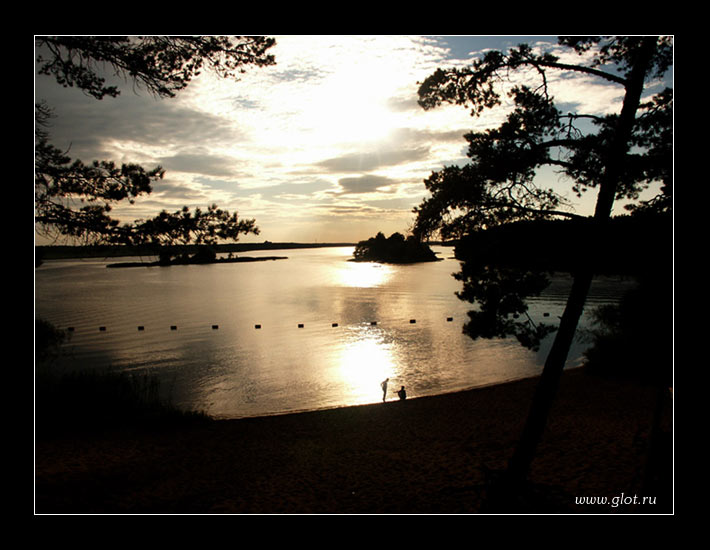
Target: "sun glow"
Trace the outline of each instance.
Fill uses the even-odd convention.
[[[376,334],[366,331],[351,343],[344,347],[340,360],[340,371],[343,382],[348,386],[353,395],[358,396],[357,401],[371,401],[383,398],[379,384],[386,378],[391,377],[396,370],[396,366],[392,351],[392,345],[380,341]]]
[[[351,141],[358,142],[379,140],[387,136],[393,126],[390,121],[392,117],[384,107],[376,103],[362,100],[351,105],[338,107],[339,111],[335,116],[329,117],[323,127],[325,133],[332,133],[339,136],[342,141]]]
[[[298,78],[289,82],[289,94],[278,96],[279,109],[291,114],[289,131],[298,134],[299,143],[305,140],[312,145],[324,146],[337,144],[342,147],[355,146],[362,143],[382,140],[394,129],[402,126],[401,113],[389,108],[390,101],[405,94],[408,98],[412,90],[402,90],[402,85],[411,86],[417,80],[410,72],[409,58],[401,58],[408,51],[394,46],[403,40],[409,44],[410,38],[366,37],[333,37],[323,36],[318,39],[319,47],[315,56],[311,44],[312,38],[288,37],[280,38],[284,48],[279,52],[285,67],[290,62],[314,79],[308,85]]]
[[[392,267],[387,265],[370,262],[357,262],[351,261],[344,263],[337,273],[337,279],[340,284],[344,286],[366,288],[379,286],[387,282],[392,274]]]
[[[342,78],[335,78],[325,85],[311,98],[304,122],[304,126],[310,126],[314,136],[318,141],[334,141],[338,143],[356,143],[381,140],[395,127],[395,116],[386,106],[381,95],[374,95],[373,91],[350,80],[344,82]]]

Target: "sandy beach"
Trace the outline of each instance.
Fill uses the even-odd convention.
[[[58,437],[35,441],[35,514],[175,514],[480,514],[488,484],[496,472],[504,468],[519,436],[537,380],[531,379],[444,395],[322,411],[250,419],[209,421],[155,430],[121,430],[89,436]],[[593,377],[578,369],[565,374],[529,479],[532,496],[528,508],[509,513],[672,514],[672,397],[665,391],[660,443],[660,461],[655,461],[660,477],[654,485],[643,485],[651,423],[657,392],[654,388]],[[606,497],[607,503],[581,503],[580,498]]]

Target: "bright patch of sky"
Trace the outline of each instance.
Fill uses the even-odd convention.
[[[414,220],[412,210],[427,194],[422,180],[445,165],[466,162],[464,133],[498,125],[505,115],[502,109],[474,119],[465,107],[448,106],[425,112],[417,103],[418,84],[439,67],[464,66],[487,49],[505,48],[523,42],[556,49],[555,37],[445,37],[393,35],[363,36],[276,36],[274,67],[250,68],[238,81],[221,79],[206,71],[173,99],[157,99],[125,82],[119,98],[97,101],[74,89],[62,89],[51,77],[36,77],[35,100],[46,99],[57,115],[50,130],[55,146],[69,148],[71,156],[85,160],[102,159],[164,166],[167,174],[150,195],[113,212],[126,221],[151,217],[162,210],[175,211],[184,206],[204,208],[212,203],[246,218],[255,218],[262,234],[243,241],[355,242],[380,232],[406,232]],[[550,78],[556,99],[569,102],[579,112],[605,113],[619,110],[622,89],[587,78]],[[571,188],[549,171],[544,184],[563,190]],[[577,213],[590,214],[594,196],[576,205]]]

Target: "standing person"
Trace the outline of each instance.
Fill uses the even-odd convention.
[[[402,401],[406,399],[406,391],[404,386],[401,386],[401,389],[397,392],[399,397]]]
[[[383,391],[383,399],[382,397],[383,402],[385,401],[386,397],[388,381],[389,381],[389,378],[387,378],[382,382],[381,383],[381,387]]]

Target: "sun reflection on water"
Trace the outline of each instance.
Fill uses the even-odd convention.
[[[393,272],[393,268],[387,265],[370,262],[360,262],[348,261],[339,266],[336,277],[338,283],[344,286],[353,287],[361,287],[366,288],[380,286],[386,283],[391,277]]]
[[[381,397],[380,383],[387,378],[394,380],[395,374],[398,370],[394,351],[395,345],[384,341],[381,334],[368,328],[364,328],[353,333],[353,339],[343,346],[339,360],[339,372],[342,382],[357,403],[370,402]]]

